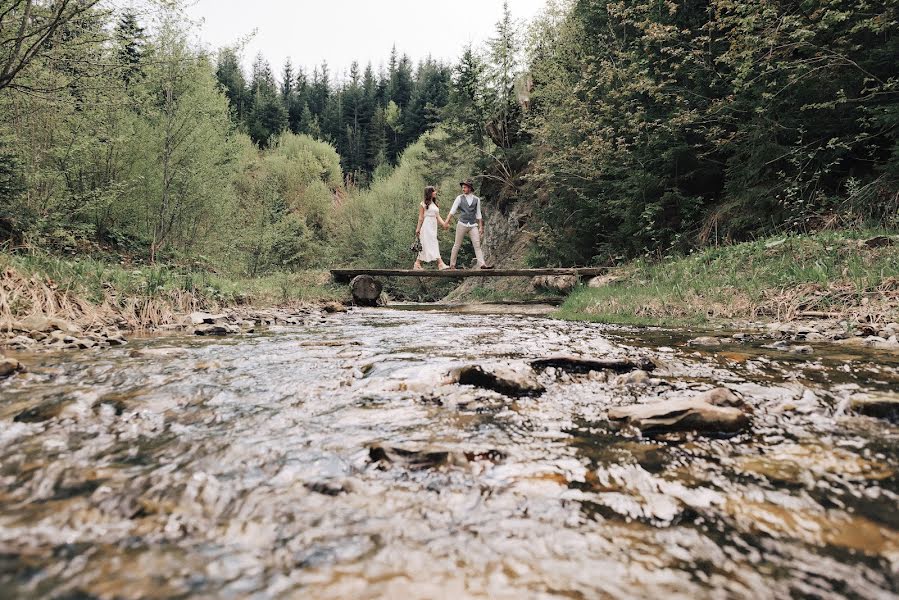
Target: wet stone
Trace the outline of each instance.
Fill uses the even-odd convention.
[[[638,428],[644,433],[650,433],[676,431],[695,431],[707,433],[734,433],[740,431],[749,425],[749,419],[743,411],[737,408],[713,405],[701,399],[687,398],[645,403],[612,409],[608,413],[609,420],[618,425],[630,425]]]
[[[505,366],[493,366],[483,367],[479,365],[469,365],[461,368],[458,373],[458,382],[463,385],[471,385],[491,390],[511,396],[534,396],[542,394],[546,389],[536,380],[536,375],[531,369],[516,369]]]
[[[70,399],[62,397],[48,400],[37,405],[24,410],[16,415],[13,420],[16,422],[33,423],[44,422],[59,416],[66,407],[72,402]]]
[[[888,420],[894,423],[899,423],[899,394],[892,392],[881,392],[879,393],[858,394],[851,396],[849,407],[853,412],[864,415]]]
[[[497,462],[505,458],[505,454],[497,450],[475,451],[464,451],[426,448],[414,450],[388,446],[374,445],[369,448],[369,462],[383,466],[396,464],[412,470],[428,469],[446,466],[466,466],[469,462],[480,461]]]
[[[608,370],[620,374],[627,373],[639,369],[646,371],[653,371],[656,366],[651,359],[643,357],[634,359],[618,358],[601,359],[597,358],[585,358],[574,356],[560,355],[530,361],[531,366],[539,370],[545,370],[551,368],[567,372],[586,374],[592,371],[603,371]]]
[[[24,366],[18,360],[10,358],[4,358],[0,357],[0,378],[5,378],[17,373],[25,370]]]
[[[688,341],[686,345],[693,347],[717,347],[723,345],[720,339],[716,337],[708,336],[702,336],[700,337],[694,338]]]

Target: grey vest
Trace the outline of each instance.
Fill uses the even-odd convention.
[[[460,200],[458,207],[458,218],[461,223],[473,224],[477,223],[477,213],[480,201],[480,200],[477,196],[473,196],[474,200],[470,207],[464,195],[459,195]]]

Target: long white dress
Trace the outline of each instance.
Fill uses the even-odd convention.
[[[438,234],[438,224],[437,217],[439,213],[439,208],[432,202],[426,209],[419,237],[422,247],[422,249],[418,256],[418,260],[424,262],[431,262],[441,258],[437,234]],[[420,206],[424,206],[423,202]]]

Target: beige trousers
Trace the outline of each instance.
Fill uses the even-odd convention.
[[[478,226],[469,227],[457,221],[455,237],[455,242],[452,248],[450,262],[451,267],[456,267],[457,256],[466,234],[470,237],[477,261],[477,267],[485,266],[484,258],[480,243],[480,234]]]

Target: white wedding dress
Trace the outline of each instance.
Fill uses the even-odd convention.
[[[438,234],[438,224],[437,217],[439,213],[439,209],[433,202],[426,208],[419,238],[421,243],[422,249],[418,256],[418,260],[424,262],[431,262],[441,258],[437,234]]]

